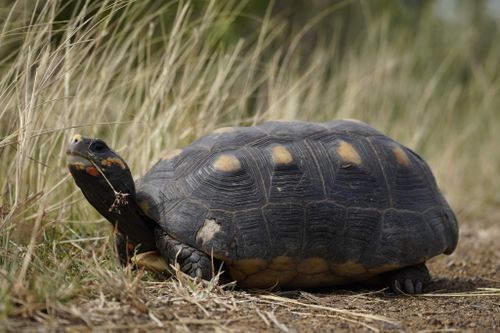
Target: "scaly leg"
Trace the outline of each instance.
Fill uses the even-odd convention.
[[[209,280],[213,277],[212,262],[211,257],[205,253],[186,244],[180,242],[176,240],[163,231],[159,230],[156,233],[156,241],[157,247],[166,262],[170,265],[178,262],[181,271],[193,277]]]

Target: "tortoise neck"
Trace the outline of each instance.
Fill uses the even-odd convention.
[[[117,188],[111,188],[108,183],[95,186],[90,182],[84,181],[80,183],[77,179],[77,183],[86,198],[98,212],[102,215],[121,233],[128,237],[129,241],[136,245],[141,244],[139,250],[140,252],[152,250],[156,248],[154,232],[155,226],[155,222],[144,215],[136,200],[135,186],[132,179],[132,186],[125,186],[126,180],[119,188],[119,193]],[[102,178],[99,182],[106,182]]]

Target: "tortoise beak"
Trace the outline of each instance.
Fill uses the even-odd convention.
[[[82,135],[76,134],[71,140],[67,148],[66,153],[68,156],[68,165],[92,165],[88,157],[88,149],[90,141],[89,139],[82,136]]]

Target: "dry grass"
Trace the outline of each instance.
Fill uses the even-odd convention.
[[[24,1],[1,7],[0,40],[2,59],[0,63],[0,251],[0,316],[10,330],[30,327],[29,321],[76,331],[89,329],[184,329],[241,330],[258,317],[262,328],[292,331],[279,315],[286,311],[307,322],[308,315],[373,331],[399,327],[397,322],[379,314],[348,307],[361,298],[369,304],[386,300],[357,294],[346,294],[328,304],[302,294],[294,298],[232,290],[231,286],[218,286],[217,280],[203,284],[182,276],[159,283],[155,276],[119,267],[112,251],[108,224],[87,204],[71,180],[65,166],[64,147],[70,136],[77,132],[103,137],[125,157],[137,177],[149,168],[163,149],[189,144],[194,139],[220,126],[256,124],[272,117],[321,121],[339,118],[357,118],[370,123],[421,153],[432,165],[440,185],[461,219],[474,226],[474,221],[493,220],[500,204],[500,118],[496,108],[500,105],[499,44],[494,42],[482,55],[475,52],[474,45],[481,31],[472,25],[446,26],[431,17],[424,17],[419,29],[413,32],[402,29],[397,36],[389,32],[394,28],[388,16],[376,15],[369,20],[366,33],[351,41],[348,49],[342,51],[337,33],[321,35],[306,54],[300,47],[309,25],[289,40],[283,37],[285,22],[267,15],[254,35],[233,43],[224,43],[223,37],[231,22],[239,16],[242,6],[237,2],[208,1],[200,12],[185,2],[148,6],[148,1],[110,0],[89,4],[65,21],[57,21],[63,1],[46,1],[34,5]],[[472,292],[422,296],[496,297],[500,293],[493,287]]]

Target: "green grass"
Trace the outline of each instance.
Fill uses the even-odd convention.
[[[441,22],[429,15],[421,16],[417,29],[399,25],[385,12],[371,12],[360,33],[350,36],[346,47],[337,31],[317,31],[315,41],[307,40],[312,24],[286,38],[286,21],[271,15],[250,18],[260,28],[253,34],[226,42],[233,21],[245,16],[238,2],[220,3],[213,0],[193,9],[188,2],[172,3],[150,8],[146,1],[111,0],[91,5],[63,19],[59,18],[63,1],[41,2],[36,14],[22,0],[1,8],[0,40],[2,58],[0,67],[0,317],[32,314],[41,309],[50,316],[69,300],[77,298],[116,297],[117,288],[122,296],[142,283],[136,272],[125,271],[116,264],[111,248],[109,226],[84,199],[70,177],[65,165],[65,145],[74,132],[101,137],[126,158],[135,176],[141,175],[155,162],[162,150],[184,145],[218,127],[256,124],[274,118],[325,121],[340,118],[357,118],[369,123],[417,151],[430,163],[440,186],[462,220],[471,221],[496,217],[500,199],[500,118],[499,45],[494,32],[487,47],[475,48],[485,26]]]

